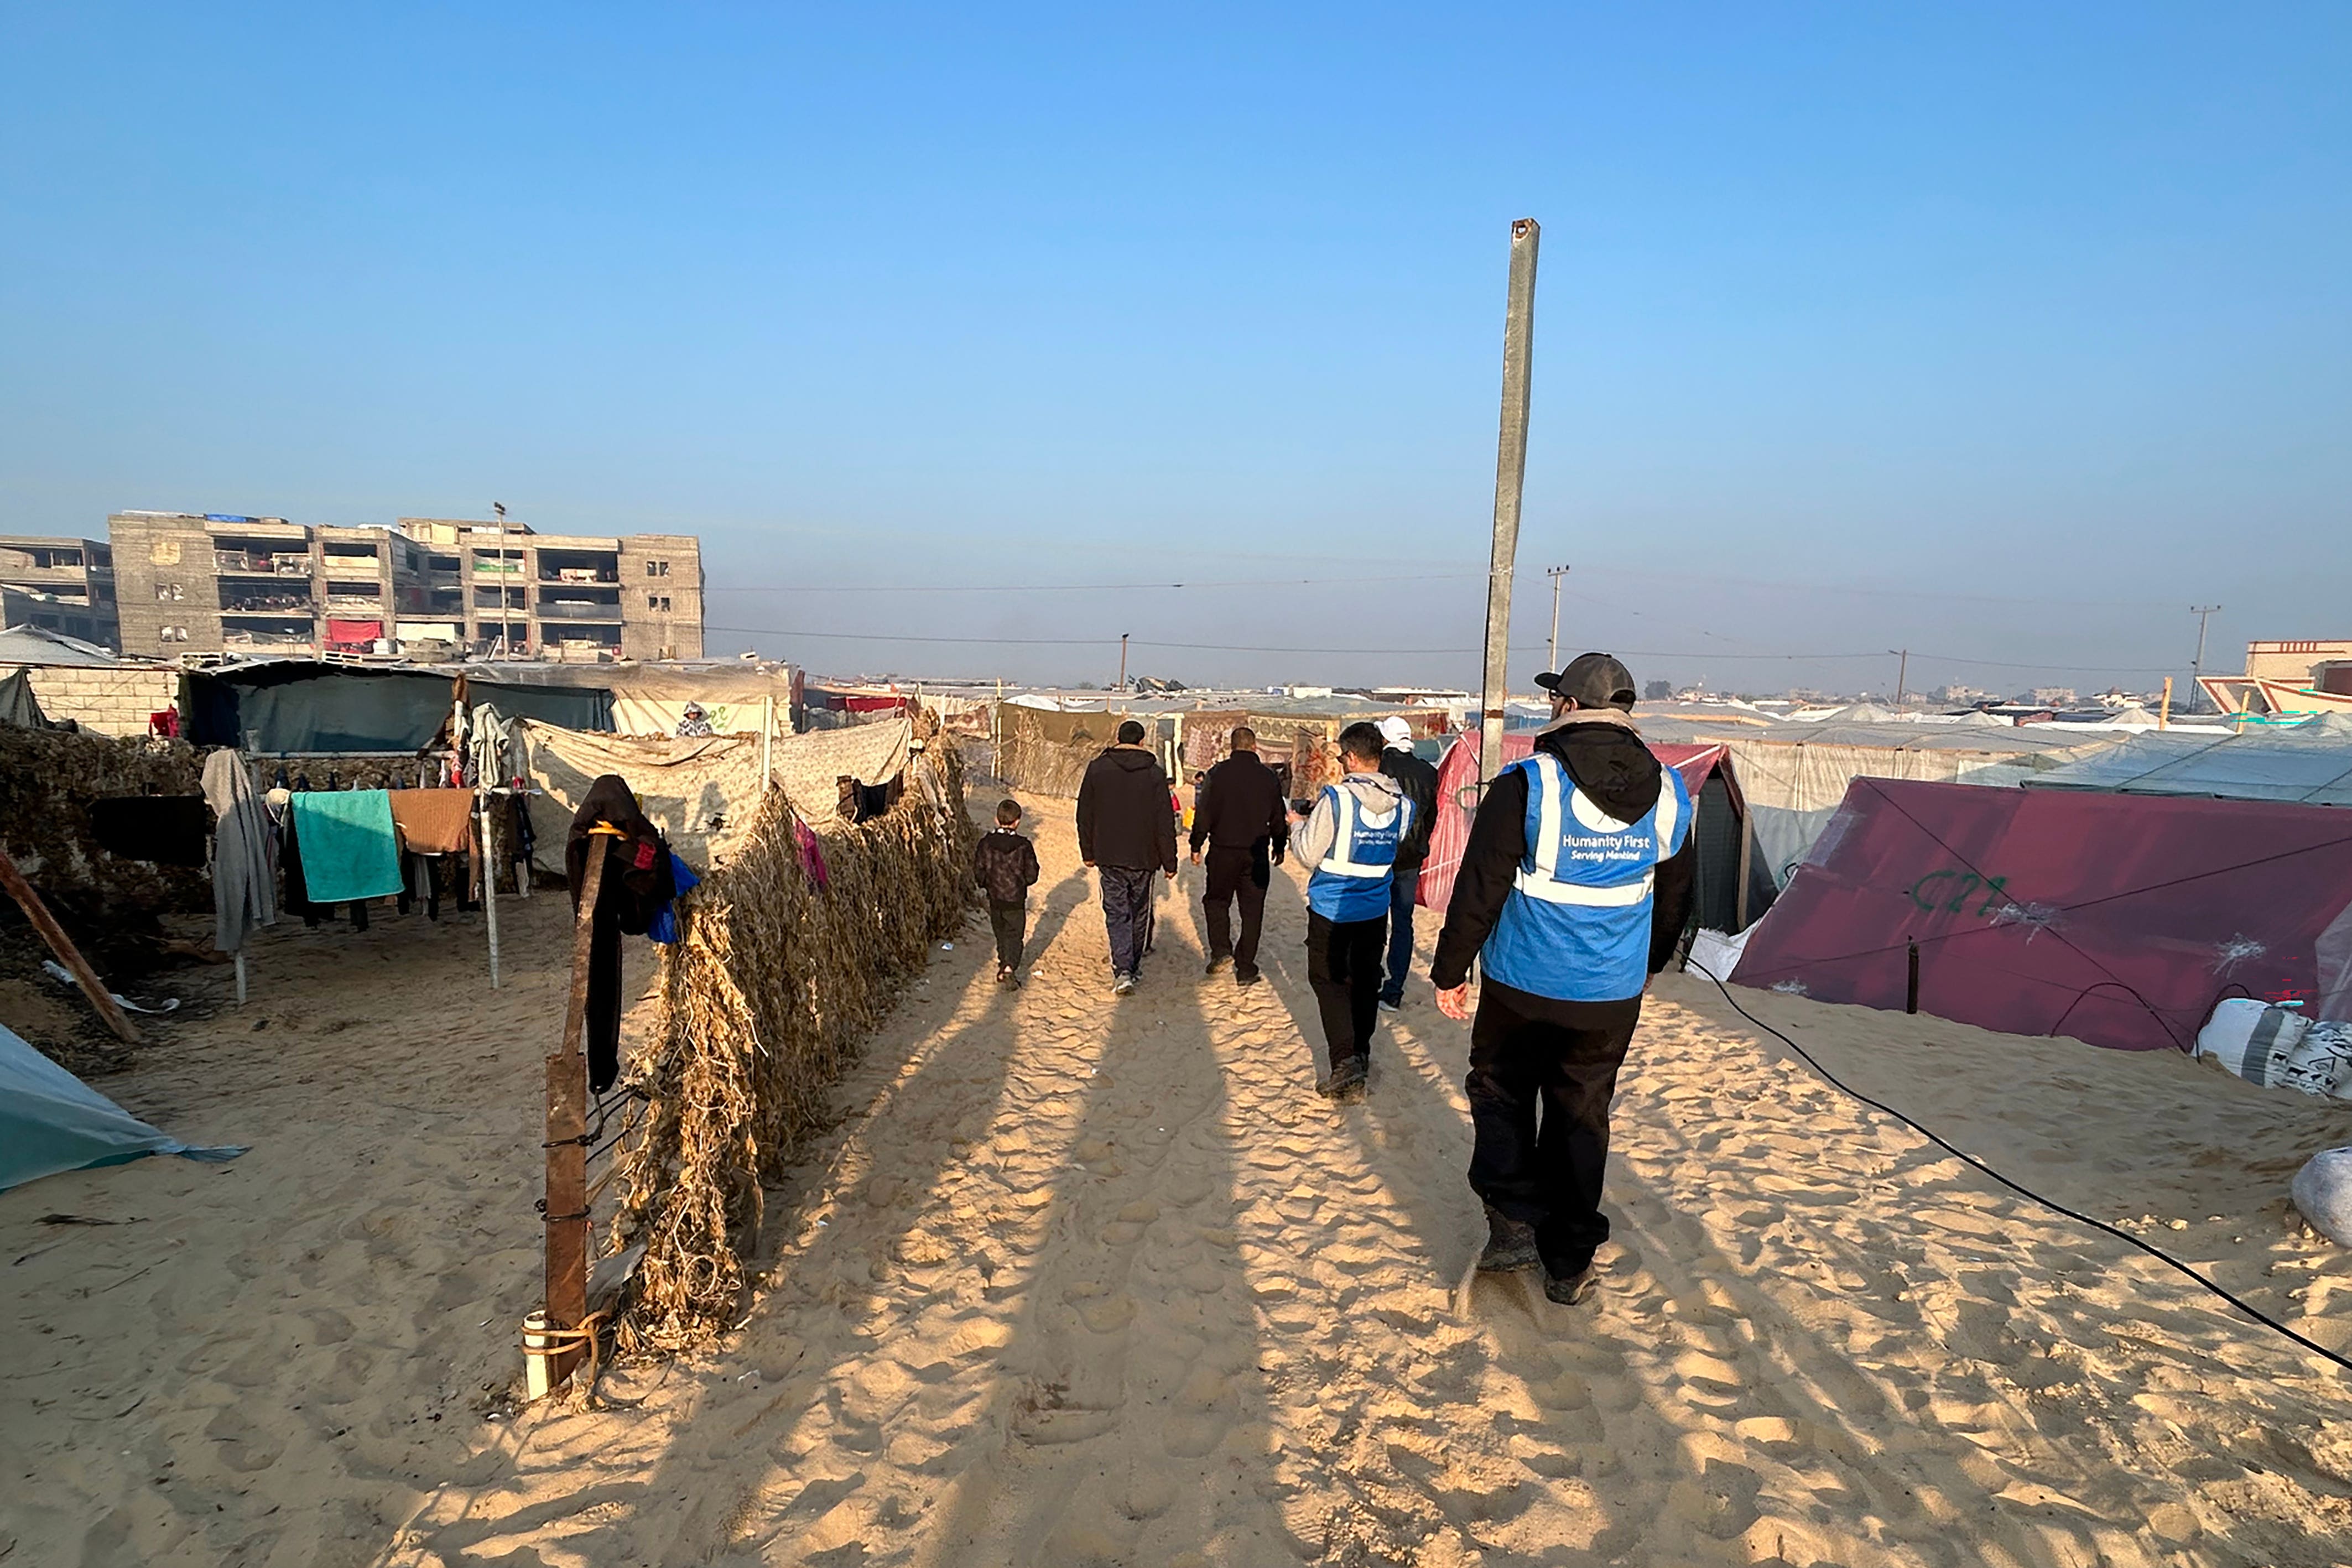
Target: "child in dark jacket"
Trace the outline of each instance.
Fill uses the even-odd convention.
[[[1001,985],[1018,986],[1025,932],[1027,889],[1039,879],[1040,868],[1033,843],[1014,830],[1024,812],[1016,800],[1003,799],[995,810],[996,827],[982,836],[974,852],[975,880],[987,895],[998,956],[997,980]]]

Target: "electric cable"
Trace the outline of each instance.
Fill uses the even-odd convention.
[[[1748,1022],[1788,1046],[1823,1080],[1851,1098],[1896,1120],[1950,1155],[2015,1193],[2054,1212],[2116,1239],[2170,1267],[2249,1317],[2346,1372],[2352,1372],[2352,1358],[2322,1345],[2256,1308],[2189,1265],[2123,1229],[2070,1207],[2020,1184],[1945,1139],[1908,1115],[1848,1085],[1787,1034],[1750,1014],[1732,994],[1724,981],[1702,965],[1685,958],[1686,967],[1716,984],[1727,1004]]]

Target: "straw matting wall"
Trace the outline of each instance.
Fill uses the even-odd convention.
[[[975,832],[965,812],[958,748],[935,742],[910,761],[903,797],[887,814],[859,826],[843,824],[831,800],[811,802],[807,821],[820,839],[827,887],[817,887],[796,841],[794,803],[782,787],[769,791],[736,851],[682,904],[681,941],[663,950],[656,1043],[642,1081],[651,1101],[621,1153],[614,1178],[622,1196],[608,1250],[646,1247],[616,1336],[632,1354],[674,1351],[704,1342],[732,1321],[744,1283],[742,1261],[761,1227],[763,1181],[780,1176],[808,1134],[824,1125],[823,1092],[856,1056],[859,1040],[885,1016],[902,981],[923,967],[929,943],[960,930],[971,898],[970,853]]]

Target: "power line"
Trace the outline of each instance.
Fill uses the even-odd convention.
[[[845,585],[817,583],[719,587],[705,591],[709,594],[844,593],[987,593],[995,594],[1084,591],[1173,591],[1435,581],[1486,578],[1486,572],[1463,571],[1326,578],[1264,577],[1223,580],[1009,584],[864,584]]]

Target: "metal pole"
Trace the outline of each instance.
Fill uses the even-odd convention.
[[[1897,707],[1903,705],[1907,685],[1907,649],[1889,650],[1890,653],[1895,653],[1899,657],[1897,688],[1895,701]]]
[[[1122,632],[1120,650],[1119,671],[1116,690],[1120,693],[1125,693],[1126,687],[1129,640],[1129,634]]]
[[[761,758],[763,796],[772,785],[772,746],[774,714],[774,696],[771,694],[763,696],[762,740]]]
[[[488,936],[490,985],[493,989],[499,988],[499,936],[496,901],[497,862],[488,792],[478,789],[478,809],[482,844],[483,882],[482,892]]]
[[[2206,643],[2207,622],[2210,614],[2218,612],[2221,605],[2190,606],[2190,611],[2200,618],[2200,627],[2197,652],[2192,663],[2192,674],[2195,679],[2196,691],[2191,693],[2189,711],[2195,712],[2199,694],[2202,693],[2201,679],[2201,664]]]
[[[1501,768],[1507,698],[1510,599],[1525,476],[1530,387],[1533,308],[1539,236],[1538,224],[1529,217],[1512,222],[1496,489],[1481,706],[1480,780],[1490,780]]]
[[[1558,656],[1559,608],[1562,580],[1570,569],[1564,565],[1547,570],[1547,575],[1551,579],[1552,591],[1551,620],[1549,640],[1549,670],[1558,671],[1560,667]]]

